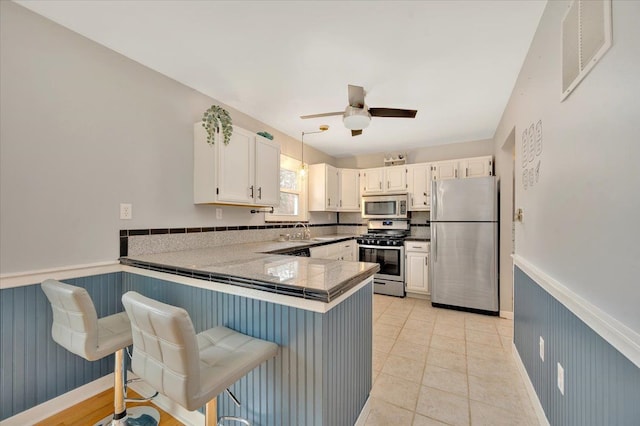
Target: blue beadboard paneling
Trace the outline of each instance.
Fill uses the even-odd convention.
[[[238,408],[222,393],[218,400],[218,415],[231,415],[244,417],[255,425],[326,425],[337,426],[354,424],[371,390],[372,318],[372,288],[369,284],[327,313],[323,314],[174,283],[137,275],[125,273],[123,277],[123,292],[132,290],[166,303],[182,307],[189,312],[197,332],[219,325],[223,325],[243,333],[277,343],[281,347],[278,356],[264,363],[239,380],[230,388],[243,404]]]
[[[52,313],[50,305],[39,284],[0,290],[0,421],[5,419],[113,372],[113,357],[107,357],[92,363],[67,351],[51,339]],[[66,283],[86,288],[93,300],[99,317],[113,314],[121,311],[122,277],[119,272],[109,274],[65,280]]]
[[[514,275],[514,342],[547,417],[551,425],[640,425],[640,369],[542,288],[517,266]],[[557,387],[557,362],[565,369],[565,392],[563,396]],[[545,362],[539,358],[539,336],[545,340]]]

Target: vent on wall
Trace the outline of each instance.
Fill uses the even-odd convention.
[[[610,47],[612,43],[611,0],[573,0],[562,22],[562,101],[570,94],[601,58]]]

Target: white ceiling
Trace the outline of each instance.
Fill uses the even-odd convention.
[[[46,1],[16,1],[34,11],[126,56],[252,116],[297,139],[303,131],[314,131],[321,124],[330,124],[330,130],[324,134],[305,137],[305,142],[335,157],[378,152],[395,153],[419,147],[491,138],[504,110],[547,0],[453,1],[156,1]],[[347,84],[362,85],[367,92],[366,101],[368,106],[418,109],[416,119],[374,118],[361,136],[351,137],[340,116],[302,120],[301,115],[343,110],[347,104]]]

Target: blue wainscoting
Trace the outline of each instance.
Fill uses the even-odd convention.
[[[188,311],[198,332],[217,325],[223,325],[243,333],[277,343],[281,347],[278,356],[255,369],[236,383],[231,389],[243,404],[239,409],[222,393],[218,400],[219,415],[233,415],[245,417],[253,424],[266,425],[314,425],[353,426],[371,390],[372,316],[372,288],[369,284],[327,313],[322,314],[183,285],[133,274],[124,273],[123,291],[133,290],[166,303],[182,307]]]
[[[90,362],[67,351],[51,339],[52,310],[39,284],[0,290],[0,421],[113,372],[113,357],[107,357],[95,362]],[[86,288],[92,297],[99,317],[113,314],[122,311],[121,299],[122,289],[121,272],[64,280],[70,284]]]
[[[514,277],[514,339],[516,347],[548,419],[551,425],[640,425],[640,369],[596,333],[516,266]],[[563,397],[557,386],[557,362],[565,369],[565,392]],[[539,336],[545,340],[545,362],[539,358]]]

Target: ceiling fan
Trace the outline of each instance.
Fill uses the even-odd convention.
[[[364,88],[360,86],[348,85],[348,94],[349,104],[344,111],[317,114],[301,116],[300,118],[305,119],[331,116],[342,115],[345,127],[351,130],[352,136],[357,136],[362,134],[362,130],[368,126],[372,116],[377,117],[416,118],[417,110],[413,110],[389,108],[370,108],[364,103],[365,93]]]

